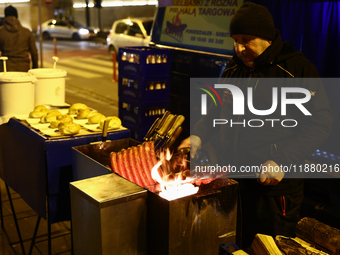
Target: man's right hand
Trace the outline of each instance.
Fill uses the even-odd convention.
[[[197,136],[193,135],[183,140],[177,149],[185,148],[189,148],[190,146],[190,152],[191,158],[194,158],[198,149],[200,149],[201,145],[201,139]]]
[[[285,174],[279,165],[277,165],[274,161],[270,160],[269,160],[262,164],[262,171],[259,179],[258,180],[259,183],[265,186],[269,185],[270,186],[274,186],[281,182]]]

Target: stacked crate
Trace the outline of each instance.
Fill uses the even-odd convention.
[[[167,49],[161,49],[153,47],[126,47],[119,49],[118,59],[119,63],[119,79],[118,83],[119,103],[119,116],[124,126],[131,130],[131,134],[132,138],[141,141],[155,120],[164,114],[170,107],[170,91],[171,69],[171,51]]]

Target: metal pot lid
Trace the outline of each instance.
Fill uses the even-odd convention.
[[[26,72],[16,72],[12,71],[14,72],[5,72],[7,73],[1,72],[0,75],[0,82],[5,83],[15,83],[30,82],[34,82],[36,79],[34,75]]]
[[[64,77],[68,74],[67,73],[66,71],[62,69],[46,68],[38,68],[34,69],[31,69],[27,72],[34,74],[36,78],[59,78]]]

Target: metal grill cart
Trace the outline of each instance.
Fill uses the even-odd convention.
[[[74,169],[80,180],[70,183],[71,196],[74,254],[146,254],[150,255],[169,254],[173,255],[196,254],[200,255],[213,254],[218,254],[219,244],[226,242],[235,242],[236,232],[238,183],[232,179],[223,178],[200,184],[198,193],[171,200],[160,197],[157,185],[151,185],[144,188],[110,171],[108,166],[110,162],[110,152],[126,149],[139,143],[131,139],[123,139],[101,144],[94,144],[74,147],[72,156]],[[97,177],[84,179],[91,176]]]
[[[123,197],[125,187],[118,188],[120,182],[115,173],[110,173],[109,153],[133,146],[130,139],[128,144],[121,141],[108,142],[102,145],[87,145],[74,147],[73,155],[74,175],[80,180],[71,184],[72,208],[72,222],[77,222],[77,227],[74,226],[74,247],[87,251],[82,245],[95,247],[104,254],[119,247],[119,239],[113,237],[112,228],[116,231],[130,231],[125,240],[131,240],[131,247],[137,247],[131,237],[140,230],[145,231],[147,254],[217,254],[219,243],[236,240],[236,232],[238,182],[228,179],[217,179],[201,186],[197,194],[170,201],[161,198],[158,191],[150,187],[143,188],[147,190],[146,203],[146,218],[142,217],[145,206],[138,207],[136,219],[140,220],[138,228],[135,221],[123,228],[114,215],[107,217],[104,211],[116,212],[118,207],[124,212],[130,205],[144,199],[129,193],[123,199],[113,194],[120,190]],[[228,25],[232,16],[243,1],[226,1],[226,6],[215,7],[216,1],[173,1],[173,6],[158,8],[150,47],[133,47],[121,48],[118,55],[119,67],[119,115],[124,126],[130,129],[134,139],[141,141],[155,120],[169,110],[173,113],[185,115],[186,120],[183,124],[182,138],[188,136],[190,131],[190,77],[220,77],[233,52],[233,41],[229,36]],[[96,232],[86,231],[84,211],[91,207],[92,215],[90,225],[95,223]],[[95,186],[105,180],[112,190],[107,199],[97,197],[93,190],[97,189],[104,194],[104,185]],[[125,185],[139,191],[137,184],[124,180]],[[145,254],[145,251],[135,249],[129,254]],[[94,233],[100,233],[103,239],[92,237]],[[85,183],[90,183],[93,181],[91,191]],[[122,222],[128,222],[127,218],[121,217]],[[106,242],[108,237],[112,243]],[[100,215],[105,215],[99,221]],[[106,226],[112,226],[110,231]],[[87,243],[82,240],[92,240]],[[175,141],[181,141],[181,137]]]
[[[133,138],[137,140],[141,141],[147,132],[152,123],[166,111],[170,108],[170,85],[171,63],[171,51],[166,49],[162,49],[146,47],[128,47],[126,48],[120,48],[118,57],[119,61],[119,81],[118,85],[119,95],[119,116],[122,121],[123,125],[130,129]]]
[[[49,137],[31,127],[23,120],[11,118],[7,124],[0,125],[0,154],[1,158],[0,171],[0,177],[6,184],[19,194],[22,198],[38,215],[37,228],[41,217],[47,220],[48,224],[48,228],[49,254],[51,254],[51,224],[71,219],[70,203],[69,182],[73,181],[72,168],[71,147],[82,145],[102,140],[102,132],[89,132],[83,135],[56,137]],[[126,128],[119,131],[108,132],[107,138],[111,140],[121,139],[130,137],[130,132]]]

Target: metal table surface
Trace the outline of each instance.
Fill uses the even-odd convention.
[[[28,205],[40,216],[47,220],[51,224],[67,220],[71,220],[69,183],[73,181],[72,170],[72,147],[76,146],[89,144],[97,141],[101,141],[102,137],[102,133],[95,133],[86,135],[55,138],[51,139],[48,137],[31,128],[23,122],[15,118],[11,118],[7,124],[0,125],[0,178],[10,187],[19,194]],[[121,130],[117,131],[108,132],[107,137],[108,140],[116,140],[130,137],[130,130]]]

